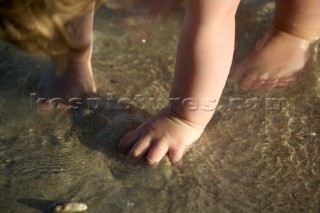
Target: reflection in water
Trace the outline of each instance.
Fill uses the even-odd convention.
[[[237,111],[227,108],[217,112],[205,133],[192,152],[185,156],[183,166],[172,168],[166,160],[158,169],[147,168],[142,164],[135,166],[128,164],[126,157],[118,153],[116,149],[117,142],[126,132],[135,127],[153,111],[139,110],[139,106],[131,106],[129,111],[109,111],[103,108],[95,112],[88,110],[58,117],[55,112],[39,114],[30,111],[29,94],[34,91],[35,73],[49,68],[45,63],[30,58],[11,49],[1,48],[0,77],[0,206],[1,212],[47,212],[55,203],[65,201],[77,201],[86,203],[89,207],[89,212],[105,212],[105,210],[127,212],[200,211],[209,212],[261,212],[299,212],[303,211],[318,212],[320,192],[320,146],[319,137],[320,105],[319,62],[309,68],[297,83],[289,88],[266,93],[258,92],[241,92],[231,79],[224,91],[221,104],[228,103],[231,98],[237,97],[245,100],[256,97],[262,98],[287,98],[291,108],[279,111],[262,108],[258,111],[246,110]],[[139,16],[133,17],[136,25],[124,28],[122,14],[103,8],[97,12],[95,23],[95,44],[93,64],[96,78],[101,94],[112,93],[114,97],[134,98],[137,93],[145,97],[167,97],[173,71],[175,50],[183,11],[178,10],[160,22],[154,22],[144,19]],[[244,1],[238,13],[237,48],[234,63],[236,63],[248,53],[254,44],[268,27],[273,4],[268,1]],[[111,108],[118,106],[112,103]]]

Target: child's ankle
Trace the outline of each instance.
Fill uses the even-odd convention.
[[[275,24],[273,24],[273,29],[276,31],[282,32],[295,37],[298,38],[300,38],[309,42],[312,43],[320,39],[320,35],[313,35],[309,34],[306,32],[304,33],[300,32],[290,29],[286,29],[279,27]]]
[[[82,50],[76,51],[72,51],[68,54],[68,58],[67,60],[69,64],[89,64],[91,62],[92,52],[92,44],[88,46],[88,48]]]
[[[68,64],[90,64],[91,60],[91,54],[83,53],[85,54],[81,53],[77,53],[73,52],[68,55],[68,61],[67,59]]]
[[[292,33],[285,30],[279,29],[273,25],[272,30],[274,33],[275,34],[281,34],[286,36],[287,37],[296,40],[301,46],[301,44],[307,49],[311,46],[318,43],[320,41],[320,37],[316,37],[312,38],[308,37],[303,37],[303,36]]]

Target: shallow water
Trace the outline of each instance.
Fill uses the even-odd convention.
[[[166,160],[156,169],[147,168],[143,163],[136,166],[128,164],[126,157],[115,151],[118,139],[164,103],[160,100],[157,107],[152,100],[143,108],[132,99],[138,94],[146,98],[166,98],[168,94],[174,67],[174,57],[183,11],[178,10],[159,22],[138,15],[133,18],[134,26],[124,27],[123,13],[101,9],[96,14],[94,35],[95,41],[93,65],[98,88],[107,104],[95,113],[89,110],[57,116],[57,112],[38,114],[32,111],[29,94],[35,92],[36,73],[49,68],[47,63],[29,57],[10,48],[4,47],[0,50],[1,59],[0,70],[0,212],[49,212],[51,207],[58,202],[72,200],[86,203],[89,208],[88,212],[276,212],[320,212],[320,206],[320,94],[320,62],[308,67],[306,73],[292,86],[286,89],[266,93],[260,92],[241,92],[233,81],[229,80],[220,103],[221,107],[215,114],[204,135],[191,152],[184,157],[183,166],[173,168]],[[270,24],[270,18],[274,4],[269,1],[251,1],[242,1],[237,17],[237,38],[234,64],[247,54]],[[240,111],[228,102],[235,97],[245,101],[256,97],[264,106],[258,111],[248,107]],[[285,98],[283,110],[269,106],[269,98]],[[128,110],[121,110],[114,102],[123,97],[129,98],[121,108]]]

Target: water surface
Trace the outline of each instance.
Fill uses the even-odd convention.
[[[228,81],[221,102],[222,107],[216,113],[203,136],[191,152],[184,157],[183,166],[173,168],[166,160],[156,169],[147,168],[143,163],[136,166],[130,165],[124,156],[118,153],[116,149],[117,143],[124,134],[135,127],[144,119],[153,113],[153,104],[142,109],[133,101],[127,101],[125,105],[129,106],[129,110],[119,110],[119,106],[113,102],[125,97],[131,100],[138,94],[146,98],[156,97],[165,99],[168,95],[174,69],[174,58],[183,12],[181,8],[160,21],[151,19],[139,14],[128,19],[122,11],[111,11],[103,7],[96,14],[94,34],[95,44],[94,48],[93,67],[99,90],[105,101],[111,93],[114,101],[108,101],[109,105],[94,113],[90,110],[59,116],[56,112],[40,114],[31,111],[29,94],[35,92],[36,74],[51,67],[45,62],[34,59],[5,46],[1,49],[0,80],[0,212],[48,212],[54,203],[71,200],[87,203],[90,212],[282,212],[320,212],[320,126],[320,63],[309,66],[306,73],[292,87],[267,93],[261,92],[242,92],[232,80]],[[252,48],[257,40],[269,26],[274,4],[270,1],[247,1],[242,2],[237,17],[237,37],[234,64],[238,63]],[[229,104],[230,98],[240,98],[244,101],[255,98],[265,105],[259,110],[248,108],[238,111]],[[285,106],[280,110],[268,107],[267,98],[285,98]]]

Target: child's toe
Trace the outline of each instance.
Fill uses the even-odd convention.
[[[283,88],[288,86],[294,82],[295,82],[296,78],[296,76],[290,76],[292,77],[282,78],[280,79],[277,85],[277,88]]]
[[[272,89],[276,88],[277,85],[279,81],[279,79],[270,79],[266,81],[266,82],[262,87],[263,90],[268,91],[272,90]]]
[[[292,77],[282,78],[278,81],[280,82],[278,83],[291,83],[295,81],[296,80],[296,76],[290,76]]]
[[[246,90],[250,89],[252,85],[255,81],[257,78],[257,74],[253,72],[251,72],[247,74],[242,80],[240,84],[240,87],[241,89],[246,91]]]
[[[257,80],[252,84],[251,88],[254,90],[258,90],[264,85],[266,81],[264,80]]]
[[[292,83],[288,83],[280,82],[277,84],[277,88],[283,88],[288,86]]]
[[[230,77],[235,78],[240,78],[245,74],[248,69],[248,68],[245,62],[241,62],[241,63],[232,68],[230,73]]]

